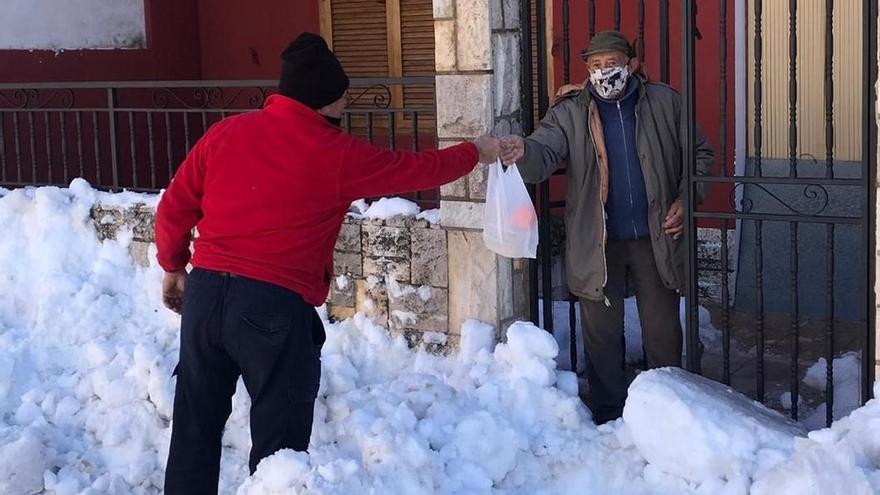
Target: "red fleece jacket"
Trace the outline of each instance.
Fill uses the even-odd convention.
[[[433,188],[452,181],[472,171],[478,160],[478,150],[470,142],[439,151],[410,152],[394,151],[370,145],[329,124],[320,114],[296,101],[280,95],[269,96],[263,110],[231,117],[214,125],[192,149],[159,202],[156,219],[157,260],[165,271],[183,270],[188,262],[199,268],[233,273],[285,287],[300,294],[309,305],[323,305],[333,276],[333,250],[345,215],[352,200]],[[189,250],[193,226],[199,230],[191,260]]]

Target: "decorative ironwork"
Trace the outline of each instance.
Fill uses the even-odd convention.
[[[372,95],[372,104],[375,109],[386,109],[390,108],[391,102],[391,90],[388,85],[380,84],[376,84],[365,88],[355,95],[349,97],[348,105],[355,106],[365,97],[369,98],[369,95]]]
[[[834,351],[835,343],[834,332],[835,328],[834,285],[835,268],[834,263],[835,231],[835,224],[827,224],[826,229],[826,298],[825,303],[827,316],[825,332],[826,384],[825,391],[826,399],[826,425],[830,425],[833,420],[834,400]],[[825,51],[825,69],[824,73],[825,95],[825,119],[826,169],[825,178],[834,179],[834,95],[833,72],[834,38],[834,0],[826,0]]]
[[[729,195],[729,202],[733,210],[738,213],[753,213],[754,206],[754,201],[750,198],[746,197],[744,187],[749,186],[757,188],[775,200],[780,205],[787,210],[796,215],[803,216],[814,216],[821,215],[827,208],[830,202],[827,188],[820,184],[806,184],[802,192],[804,198],[811,201],[819,199],[819,201],[816,207],[809,210],[804,210],[794,207],[776,194],[763,184],[757,183],[737,183],[731,191]],[[736,199],[739,188],[742,188],[743,194],[738,206]]]
[[[721,176],[726,176],[728,159],[727,148],[727,140],[728,124],[727,120],[728,108],[727,90],[728,86],[727,55],[727,6],[728,0],[719,0],[719,15],[720,89],[719,109],[720,113],[719,152],[719,167]],[[728,220],[722,220],[721,227],[721,263],[722,267],[721,282],[722,312],[722,382],[727,385],[731,385],[731,361],[730,357],[731,341],[731,307],[728,271],[729,271]]]
[[[233,92],[224,91],[231,88],[211,87],[201,87],[193,88],[190,101],[178,95],[178,88],[163,87],[154,89],[151,95],[152,104],[158,109],[167,109],[171,107],[195,110],[225,110],[234,109],[238,110],[257,109],[261,108],[266,98],[268,88],[232,88]],[[241,108],[242,95],[245,91],[254,92],[245,100],[247,104],[246,108]]]
[[[798,359],[800,354],[800,319],[798,273],[798,224],[792,221],[789,225],[790,231],[790,289],[791,307],[790,311],[791,351],[790,391],[792,404],[791,409],[791,416],[793,420],[798,420],[799,384],[800,380]],[[797,63],[798,49],[797,26],[797,7],[798,0],[790,0],[789,5],[789,147],[790,177],[794,178],[798,176],[797,166],[798,162],[798,136],[797,113],[798,104]]]
[[[66,88],[55,89],[49,92],[41,92],[40,90],[31,88],[20,88],[22,89],[0,90],[0,99],[8,105],[6,108],[19,109],[44,109],[49,108],[68,109],[74,107],[76,99],[73,90]]]

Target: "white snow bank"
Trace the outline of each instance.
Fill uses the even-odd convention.
[[[834,391],[833,418],[840,419],[848,415],[861,405],[861,379],[862,367],[860,354],[856,352],[849,352],[833,359],[833,379]],[[824,392],[826,387],[827,362],[825,358],[819,358],[819,360],[807,369],[803,382],[807,386]],[[802,412],[803,423],[811,429],[817,429],[826,427],[827,403],[822,402],[810,415],[807,410]],[[789,405],[791,401],[790,394],[788,400]]]
[[[355,319],[327,327],[328,337],[323,356],[325,372],[321,393],[328,396],[318,404],[310,454],[280,453],[262,462],[256,475],[242,484],[238,494],[307,493],[358,493],[367,492],[396,494],[443,493],[490,493],[494,486],[505,492],[532,493],[546,481],[548,467],[565,463],[567,438],[576,438],[594,430],[579,399],[549,386],[555,381],[555,341],[545,332],[529,324],[516,324],[508,334],[508,343],[494,345],[492,328],[472,321],[462,327],[463,354],[445,359],[409,350],[401,338],[391,339],[386,332],[359,314]]]
[[[876,398],[846,418],[837,422],[829,429],[811,432],[806,439],[796,439],[794,456],[779,464],[753,485],[751,495],[820,495],[824,494],[867,495],[880,493],[880,414],[880,402]],[[880,394],[880,385],[875,384],[874,395]]]
[[[28,494],[39,493],[43,488],[43,473],[47,466],[45,462],[46,452],[38,433],[31,429],[19,430],[9,427],[5,427],[0,430],[0,484],[0,493],[9,494]]]
[[[47,187],[12,190],[0,199],[0,225],[5,233],[0,249],[0,430],[4,430],[0,451],[0,482],[19,487],[11,491],[0,488],[0,493],[33,493],[24,489],[35,479],[54,493],[131,493],[133,487],[149,491],[161,486],[164,451],[167,446],[173,384],[169,376],[177,354],[177,319],[162,308],[159,291],[161,271],[136,268],[127,249],[132,235],[123,231],[115,241],[99,242],[89,212],[95,201],[124,205],[155,202],[155,197],[131,194],[109,195],[92,190],[84,181],[75,180],[69,189]]]
[[[792,452],[795,436],[806,434],[803,429],[777,413],[721,384],[676,368],[664,368],[641,373],[631,385],[623,416],[638,450],[649,462],[663,471],[699,483],[714,479],[731,479],[744,476],[752,476],[774,461],[786,458]]]
[[[626,410],[630,420],[595,428],[579,399],[573,374],[556,370],[557,343],[548,334],[526,323],[513,326],[503,344],[494,343],[495,328],[473,321],[461,328],[461,354],[442,357],[408,349],[405,341],[361,316],[327,327],[322,380],[310,453],[281,452],[263,461],[255,477],[247,477],[249,401],[241,383],[233,399],[233,412],[224,435],[220,494],[447,494],[580,495],[586,493],[632,495],[747,494],[754,477],[755,488],[795,494],[804,487],[796,478],[816,479],[819,486],[835,483],[856,495],[864,486],[877,487],[880,407],[874,402],[827,430],[791,445],[791,437],[752,424],[732,394],[663,371],[640,377]],[[116,240],[98,241],[88,212],[94,202],[151,202],[156,198],[131,195],[103,196],[77,180],[70,189],[50,188],[15,190],[0,197],[0,227],[5,235],[0,247],[0,494],[161,494],[168,445],[173,387],[171,372],[177,359],[179,319],[162,307],[159,295],[161,269],[137,267],[128,253],[130,234],[122,231]],[[664,467],[693,461],[714,474],[698,484]],[[697,449],[684,452],[680,441]],[[675,436],[661,445],[661,434]],[[639,453],[649,445],[649,460]]]

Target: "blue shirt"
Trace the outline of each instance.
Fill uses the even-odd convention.
[[[640,82],[635,77],[631,77],[623,95],[619,100],[605,100],[593,93],[601,121],[608,162],[609,176],[608,198],[606,203],[607,231],[609,240],[634,240],[651,236],[647,221],[648,205],[646,188],[636,142],[636,106],[638,102]]]

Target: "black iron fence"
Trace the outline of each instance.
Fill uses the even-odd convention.
[[[276,91],[277,81],[253,80],[249,81],[200,81],[73,83],[22,83],[0,84],[0,186],[7,188],[40,185],[67,185],[73,178],[82,177],[99,189],[118,190],[157,191],[166,186],[191,147],[212,124],[228,116],[260,109],[268,95]],[[353,79],[343,125],[350,132],[378,145],[396,149],[416,150],[436,147],[435,106],[405,106],[400,96],[411,90],[433,92],[434,77],[422,77]],[[427,207],[437,207],[438,190],[416,192],[410,196]]]
[[[847,13],[832,0],[824,1],[820,31],[807,34],[822,39],[820,98],[806,99],[799,90],[809,76],[797,64],[806,51],[798,30],[803,2],[788,1],[784,29],[776,19],[773,30],[787,29],[785,52],[764,43],[769,12],[761,0],[747,2],[748,12],[734,13],[735,1],[699,2],[692,0],[622,2],[618,0],[586,0],[586,6],[561,0],[561,45],[562,79],[556,85],[571,82],[571,32],[621,29],[636,41],[638,57],[665,83],[675,78],[674,71],[682,69],[679,87],[683,97],[683,163],[691,196],[698,185],[709,190],[709,200],[699,207],[689,201],[687,216],[688,274],[684,314],[687,368],[729,385],[800,420],[806,408],[827,424],[841,415],[835,404],[854,392],[856,404],[871,397],[875,363],[874,216],[877,131],[874,112],[877,75],[877,0],[861,0],[861,14],[854,18],[863,35],[857,47],[861,55],[861,80],[836,80],[835,18]],[[551,332],[555,331],[552,289],[561,285],[553,279],[553,215],[566,204],[551,197],[551,180],[533,189],[540,220],[539,260],[533,264],[532,316]],[[534,32],[528,15],[523,15],[523,64],[537,64],[538,78],[523,77],[524,129],[529,132],[548,107],[548,72],[546,38],[545,0],[527,1],[522,12],[536,12]],[[861,152],[858,160],[838,158],[835,112],[840,112],[839,96],[861,91],[861,118]],[[712,177],[695,176],[694,134],[698,121],[719,119],[710,136],[717,160]],[[821,104],[825,154],[820,159],[803,151],[807,145],[800,136],[801,113]],[[569,295],[567,315],[557,315],[556,323],[567,321],[573,367],[577,368],[577,301]],[[784,99],[766,100],[768,65],[785,67]],[[787,136],[787,157],[767,157],[765,140],[771,125],[775,136]],[[717,349],[702,349],[701,326],[709,326],[718,331]],[[860,362],[855,384],[835,374],[851,372],[842,356],[849,352]],[[728,96],[736,84],[748,84],[737,107]],[[747,142],[734,157],[733,128]],[[668,48],[673,31],[680,30],[681,51]],[[785,125],[768,117],[771,103],[776,115],[784,105]],[[812,367],[810,390],[806,390],[807,369]],[[817,369],[825,388],[816,388]],[[746,41],[732,49],[737,36]],[[530,87],[537,84],[537,103]],[[537,61],[532,59],[532,46],[536,45]],[[670,7],[682,16],[670,16]],[[537,106],[537,116],[527,110]]]

